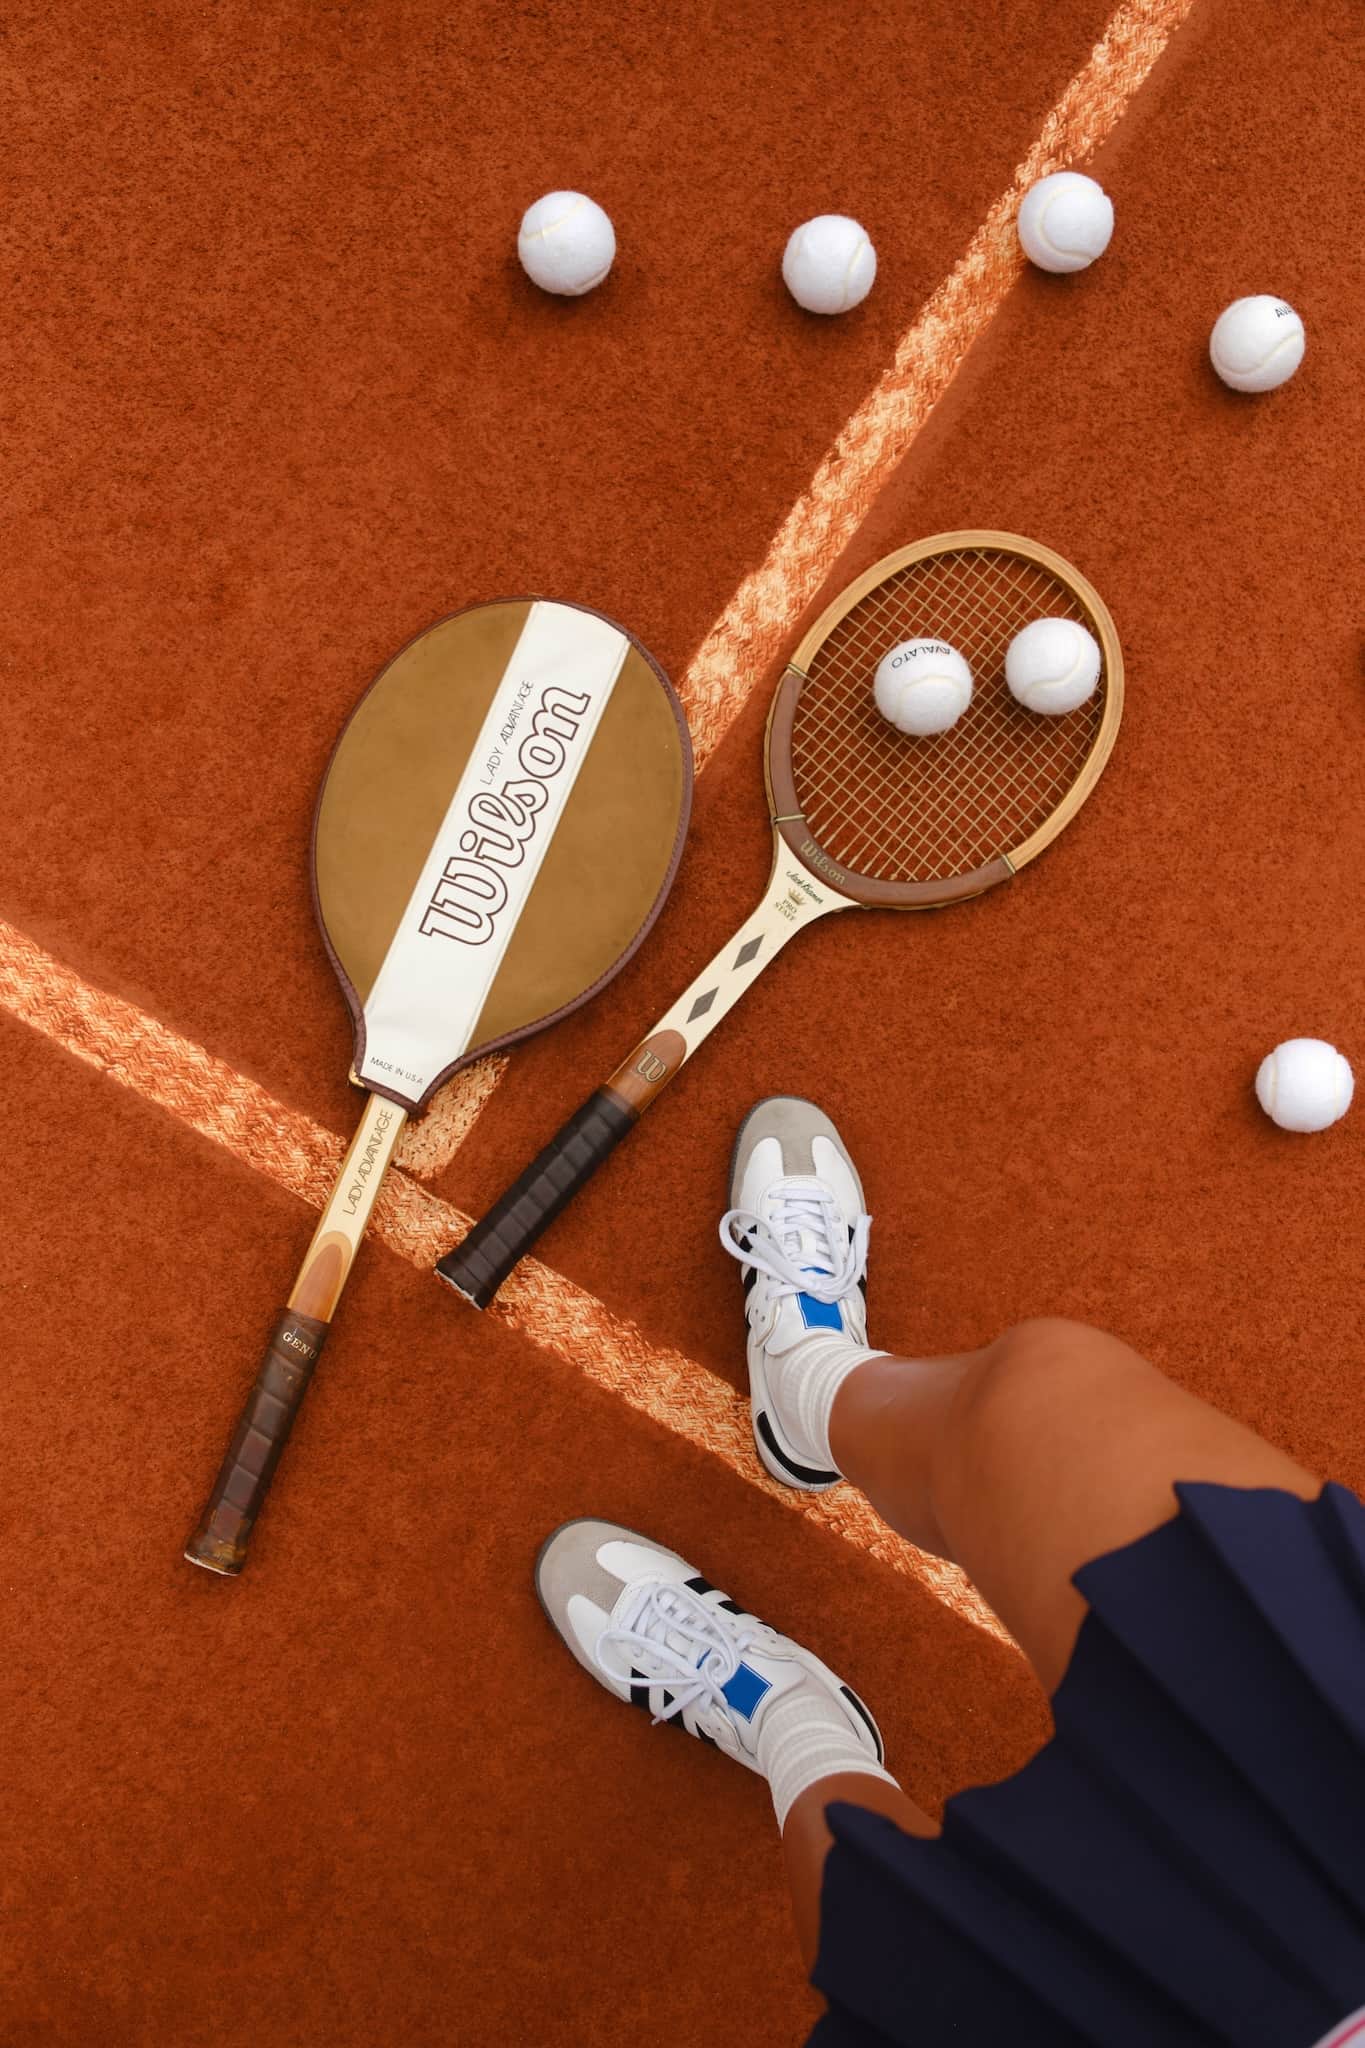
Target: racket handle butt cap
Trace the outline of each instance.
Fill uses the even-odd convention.
[[[478,1224],[435,1267],[436,1274],[477,1309],[487,1307],[506,1278],[543,1232],[633,1127],[638,1113],[612,1088],[597,1090]]]

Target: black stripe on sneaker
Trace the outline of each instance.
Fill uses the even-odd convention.
[[[809,1484],[831,1484],[839,1480],[842,1475],[836,1471],[829,1471],[803,1466],[784,1453],[777,1442],[766,1411],[760,1411],[756,1419],[756,1428],[764,1444],[785,1470],[795,1478]]]
[[[840,1689],[843,1696],[855,1710],[866,1725],[874,1741],[878,1764],[884,1764],[884,1747],[876,1726],[868,1710],[851,1688],[841,1682]]]
[[[697,1574],[684,1581],[687,1587],[701,1595],[715,1593],[718,1589],[701,1575]],[[733,1600],[722,1595],[715,1604],[735,1616],[739,1616],[742,1611]]]
[[[698,1727],[694,1732],[697,1739],[705,1745],[714,1749],[719,1747],[714,1738]]]
[[[857,1283],[866,1304],[867,1298],[867,1278],[865,1273]],[[853,1227],[848,1228],[848,1239],[850,1246],[854,1243],[855,1231]]]
[[[648,1711],[652,1711],[650,1696],[652,1685],[658,1682],[650,1680],[632,1666],[630,1675],[632,1682],[630,1689],[630,1704]],[[673,1695],[664,1688],[662,1696],[661,1707],[665,1709],[672,1703]]]

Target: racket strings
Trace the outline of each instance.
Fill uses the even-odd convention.
[[[1019,845],[1044,823],[1072,787],[1097,737],[1103,716],[1106,676],[1088,703],[1060,719],[1037,716],[1017,704],[1006,688],[1003,663],[1009,642],[1024,626],[1041,617],[1067,617],[1096,630],[1081,598],[1047,567],[1001,550],[964,549],[913,563],[865,595],[831,631],[807,669],[793,727],[792,766],[799,804],[815,840],[835,861],[865,876],[889,882],[942,880],[977,869]],[[876,710],[871,687],[878,662],[896,644],[919,636],[946,639],[966,657],[976,682],[969,710],[948,733],[921,740],[898,734]]]

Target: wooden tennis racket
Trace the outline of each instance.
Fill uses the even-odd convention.
[[[485,1307],[515,1265],[793,935],[823,916],[853,908],[926,909],[963,901],[1005,880],[1038,855],[1075,815],[1099,779],[1118,733],[1123,697],[1122,653],[1109,612],[1091,585],[1053,551],[1015,535],[980,531],[941,535],[898,551],[868,570],[824,611],[798,646],[776,690],[766,730],[766,778],[774,836],[774,865],[766,896],[753,914],[602,1088],[594,1094],[486,1216],[435,1270],[477,1307]],[[915,739],[896,732],[875,709],[872,684],[879,659],[903,640],[942,637],[965,654],[975,677],[974,698],[960,722],[945,734]],[[1099,686],[1087,704],[1060,718],[1033,715],[1009,696],[1004,677],[1005,650],[1015,634],[1035,619],[1060,616],[1076,620],[1093,632],[1103,654]]]
[[[346,725],[324,776],[314,820],[313,875],[316,916],[355,1023],[353,1079],[370,1092],[359,1126],[266,1355],[185,1558],[219,1574],[236,1575],[404,1125],[460,1067],[565,1015],[606,984],[632,954],[661,908],[682,850],[691,792],[691,746],[680,706],[664,674],[629,633],[590,609],[541,599],[477,605],[438,623],[407,646],[371,686]]]

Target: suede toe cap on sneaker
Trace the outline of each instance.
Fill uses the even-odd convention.
[[[598,1675],[591,1648],[613,1614],[626,1587],[648,1577],[668,1577],[681,1584],[692,1576],[692,1568],[674,1553],[627,1528],[597,1518],[580,1518],[561,1525],[543,1543],[535,1567],[536,1591],[547,1617],[581,1664]]]
[[[742,1124],[736,1140],[731,1176],[730,1206],[755,1210],[764,1189],[784,1177],[811,1176],[830,1186],[850,1219],[866,1208],[861,1183],[836,1126],[822,1110],[802,1097],[774,1096],[757,1103]]]

